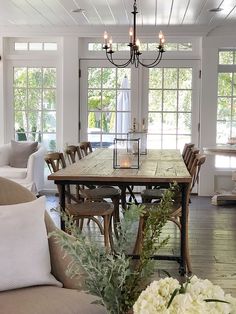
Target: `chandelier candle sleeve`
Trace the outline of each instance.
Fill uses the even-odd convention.
[[[108,34],[105,30],[104,35],[104,43],[107,47]]]
[[[164,47],[165,39],[163,34],[160,30],[159,37],[159,43],[157,43],[157,54],[153,61],[150,62],[152,63],[143,63],[140,58],[141,54],[140,49],[140,41],[137,37],[136,28],[136,15],[138,14],[136,0],[134,0],[132,15],[133,13],[133,27],[130,27],[129,32],[129,42],[128,46],[130,50],[130,56],[128,60],[127,60],[123,63],[116,63],[114,59],[113,58],[114,51],[112,49],[112,38],[111,36],[108,43],[108,36],[107,32],[104,32],[104,42],[103,49],[105,50],[107,59],[116,67],[120,68],[124,68],[128,66],[133,64],[137,69],[139,65],[141,65],[147,68],[151,68],[157,66],[160,62],[162,60],[162,56],[164,52]]]

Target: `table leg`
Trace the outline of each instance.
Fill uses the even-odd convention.
[[[127,208],[126,199],[126,186],[124,185],[120,186],[119,187],[121,191],[121,204],[123,209],[125,210]]]
[[[181,243],[180,252],[181,254],[179,272],[181,276],[184,276],[186,273],[186,238],[187,214],[187,196],[188,184],[182,184],[182,206],[181,225]]]
[[[59,200],[61,211],[65,211],[65,185],[63,184],[61,184],[60,187]],[[65,230],[65,223],[63,219],[62,221],[62,215],[61,217],[61,228],[64,232]]]

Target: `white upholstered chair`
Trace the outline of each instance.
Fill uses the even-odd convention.
[[[11,142],[0,146],[0,176],[9,179],[18,183],[26,188],[35,194],[36,194],[42,190],[44,186],[44,157],[47,150],[39,143],[37,149],[33,154],[30,155],[28,160],[27,167],[25,168],[11,167],[10,164]]]

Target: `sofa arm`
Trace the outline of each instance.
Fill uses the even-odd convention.
[[[57,240],[54,236],[50,236],[52,237],[49,237],[49,245],[50,255],[51,261],[52,273],[56,278],[58,280],[62,283],[64,288],[83,290],[84,286],[84,281],[85,277],[83,277],[83,275],[73,277],[73,278],[69,277],[66,273],[68,267],[72,261],[72,257],[68,256],[65,251],[64,252]],[[47,232],[50,233],[58,229],[55,225],[54,223],[47,212],[45,214],[45,221],[47,229]],[[66,234],[69,238],[70,236],[71,241],[75,241],[73,237],[67,234]],[[60,232],[64,232],[62,231],[60,230]]]
[[[26,176],[27,181],[36,183],[35,184],[37,192],[38,191],[42,190],[44,186],[44,157],[46,153],[46,149],[41,145],[40,145],[35,153],[31,154],[28,160],[27,167],[27,178]]]

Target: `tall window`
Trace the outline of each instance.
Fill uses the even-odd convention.
[[[13,71],[14,75],[13,88],[13,97],[15,121],[15,135],[17,140],[30,140],[42,142],[44,143],[48,150],[55,150],[56,146],[56,68],[44,67],[14,67]]]
[[[185,142],[191,142],[191,135],[192,131],[191,127],[192,109],[192,68],[154,68],[149,70],[148,123],[148,144],[149,148],[182,148]]]
[[[92,142],[94,146],[108,146],[112,144],[114,137],[120,136],[127,133],[130,128],[130,117],[131,113],[130,102],[130,69],[123,69],[100,67],[88,67],[88,89],[87,93],[88,115],[87,113],[88,119],[87,123],[88,127],[88,140]]]
[[[218,80],[217,115],[217,123],[216,144],[227,144],[229,137],[236,137],[236,50],[223,50],[219,52]],[[216,156],[215,163],[215,167],[225,168],[236,167],[236,158],[220,156]]]

